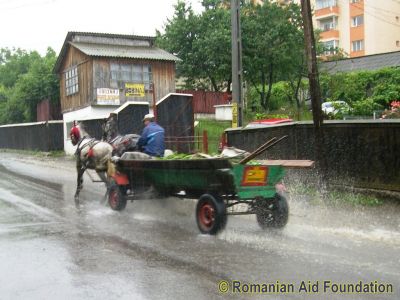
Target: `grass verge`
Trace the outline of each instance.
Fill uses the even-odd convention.
[[[323,192],[319,191],[314,187],[310,187],[304,184],[299,183],[294,185],[288,186],[288,190],[290,194],[296,195],[300,195],[305,196],[309,199],[309,203],[315,205],[325,204],[332,206],[341,206],[345,205],[356,206],[368,206],[370,207],[379,206],[385,203],[383,200],[375,196],[364,193],[338,190],[333,189]]]
[[[13,149],[0,149],[0,152],[12,153],[30,155],[30,156],[45,157],[62,157],[66,156],[65,152],[62,150],[46,152],[41,151],[37,150],[31,150]]]
[[[224,132],[224,130],[231,127],[231,122],[229,121],[218,121],[210,119],[200,119],[198,124],[195,128],[195,134],[196,136],[200,136],[202,135],[204,130],[206,130],[208,135],[209,147],[209,152],[210,154],[217,153],[218,151],[218,147],[222,133]]]

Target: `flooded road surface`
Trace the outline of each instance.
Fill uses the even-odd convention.
[[[63,158],[42,158],[28,157],[18,154],[0,153],[0,299],[232,299],[400,299],[400,205],[393,203],[373,208],[358,208],[334,209],[289,198],[291,211],[288,225],[281,231],[264,231],[259,228],[253,216],[233,216],[228,218],[227,228],[217,236],[199,235],[194,216],[195,201],[170,198],[161,200],[129,202],[124,212],[115,212],[100,202],[106,190],[102,184],[92,183],[86,175],[81,197],[84,206],[78,211],[73,200],[75,188],[74,160]],[[370,293],[340,293],[340,287],[349,289],[349,285],[370,289]],[[268,293],[249,294],[245,291],[266,292],[269,285]],[[226,294],[219,292],[219,285],[222,289],[229,288]],[[279,292],[271,291],[273,285]]]

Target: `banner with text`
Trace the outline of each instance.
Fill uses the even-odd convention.
[[[125,86],[125,96],[128,97],[144,97],[145,95],[145,88],[144,84],[128,83],[126,83]]]
[[[97,88],[97,104],[102,105],[120,105],[119,92],[119,90],[117,89],[103,88]]]

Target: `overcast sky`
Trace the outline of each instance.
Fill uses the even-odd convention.
[[[0,0],[0,48],[21,48],[27,50],[36,50],[43,54],[49,46],[59,53],[68,31],[76,31],[144,35],[155,35],[155,29],[162,30],[168,18],[172,17],[177,0]],[[185,0],[191,2],[195,11],[200,11],[200,0]]]

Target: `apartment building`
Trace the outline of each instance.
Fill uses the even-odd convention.
[[[311,4],[313,8],[313,12],[314,28],[321,30],[320,40],[324,45],[326,50],[325,55],[329,56],[336,53],[338,48],[342,49],[349,57],[355,57],[396,51],[400,51],[400,0],[311,0]],[[275,0],[280,3],[285,4],[293,2],[300,4],[300,0]],[[263,2],[259,0],[258,3]]]

